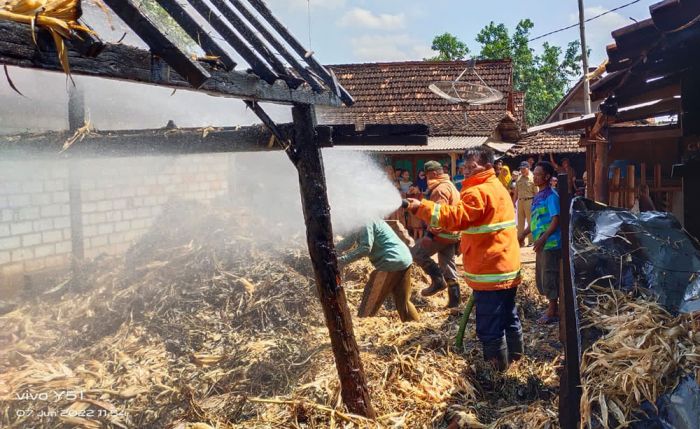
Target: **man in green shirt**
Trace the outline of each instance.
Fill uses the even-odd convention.
[[[362,303],[359,308],[359,317],[374,316],[387,296],[392,293],[401,321],[416,321],[420,319],[418,313],[411,301],[411,272],[412,258],[410,250],[401,240],[388,224],[382,220],[376,220],[369,223],[336,245],[337,253],[347,252],[338,258],[339,265],[343,266],[367,256],[375,269],[371,274],[363,293]],[[353,245],[357,245],[354,249],[349,250]]]

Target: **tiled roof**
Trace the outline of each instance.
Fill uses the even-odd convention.
[[[460,152],[473,147],[477,147],[485,144],[490,140],[486,137],[471,136],[445,136],[439,137],[429,136],[427,145],[342,145],[334,146],[332,150],[345,150],[386,153],[399,152],[403,153],[418,152],[446,152],[455,151]]]
[[[504,93],[504,99],[496,103],[467,107],[467,121],[462,106],[451,104],[431,92],[428,87],[432,82],[454,80],[467,67],[464,61],[435,62],[427,61],[340,65],[329,66],[335,73],[339,81],[353,96],[356,102],[353,106],[341,108],[318,108],[318,115],[320,124],[400,124],[421,123],[429,126],[431,136],[490,136],[504,117],[506,117],[508,97],[512,89],[512,64],[510,60],[477,61],[475,69],[486,84]],[[478,77],[471,72],[461,80],[480,84]]]
[[[580,133],[575,131],[574,132],[558,131],[542,131],[535,133],[527,134],[520,139],[517,144],[508,151],[508,155],[514,156],[521,155],[531,155],[549,153],[576,153],[585,152],[585,148],[579,145],[580,137]]]

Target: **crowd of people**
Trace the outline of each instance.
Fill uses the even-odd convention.
[[[407,171],[392,175],[404,199],[403,209],[393,217],[407,216],[420,224],[423,232],[412,247],[408,246],[384,220],[375,220],[337,245],[341,253],[356,244],[355,248],[338,257],[341,266],[368,255],[375,268],[364,291],[363,302],[370,295],[375,297],[369,310],[362,305],[361,317],[374,315],[386,296],[393,294],[401,321],[417,320],[420,316],[410,301],[411,282],[410,269],[413,264],[420,266],[431,279],[431,284],[420,292],[423,296],[432,296],[447,290],[449,308],[456,308],[461,304],[460,276],[472,290],[476,311],[476,331],[485,359],[501,372],[524,355],[523,333],[516,306],[516,291],[521,282],[520,248],[528,237],[536,253],[536,282],[539,292],[550,301],[538,323],[557,323],[560,246],[559,215],[559,196],[550,183],[557,169],[551,162],[541,161],[534,165],[524,161],[515,175],[501,162],[495,160],[492,149],[481,147],[467,150],[460,166],[460,190],[438,161],[427,161],[414,184]],[[459,274],[455,258],[462,255],[463,272]],[[379,287],[375,281],[378,277],[386,278]],[[516,222],[516,205],[518,216],[523,222]]]

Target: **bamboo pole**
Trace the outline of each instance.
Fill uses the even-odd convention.
[[[627,185],[626,204],[626,208],[630,209],[634,206],[636,194],[635,191],[635,166],[630,164],[627,168]]]
[[[613,174],[612,181],[609,192],[609,204],[615,207],[619,207],[620,203],[620,179],[621,173],[620,168],[613,168]]]
[[[606,185],[608,180],[607,169],[607,141],[597,141],[595,144],[596,148],[595,171],[595,192],[594,199],[599,202],[608,203],[608,196],[606,192]]]

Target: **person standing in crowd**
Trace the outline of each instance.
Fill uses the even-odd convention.
[[[399,186],[402,196],[404,196],[408,193],[409,189],[413,184],[410,179],[410,175],[408,170],[402,170],[401,175],[399,181]]]
[[[540,161],[534,170],[533,179],[539,190],[533,199],[531,220],[529,226],[522,232],[518,236],[520,242],[524,241],[526,235],[532,233],[535,239],[534,248],[536,255],[536,285],[539,293],[548,299],[548,307],[544,315],[537,322],[542,324],[558,323],[558,305],[561,251],[561,232],[559,226],[560,202],[559,195],[550,185],[550,181],[554,176],[555,170],[552,164],[545,161]]]
[[[356,245],[355,249],[349,251],[338,258],[338,265],[344,266],[361,258],[367,256],[375,269],[371,274],[364,290],[359,317],[375,316],[388,294],[392,294],[397,311],[402,322],[415,321],[420,319],[418,312],[410,300],[411,294],[411,271],[412,259],[410,249],[398,236],[387,223],[381,220],[376,220],[369,223],[337,244],[335,252],[342,253]],[[378,285],[375,281],[379,275],[386,276],[384,282]],[[379,286],[380,290],[373,290]]]
[[[533,170],[536,162],[534,157],[531,156],[527,158],[528,168],[531,170]]]
[[[476,308],[476,330],[483,349],[484,359],[490,362],[500,371],[504,371],[510,363],[521,358],[523,354],[523,344],[522,329],[515,302],[517,287],[521,282],[520,267],[520,254],[515,226],[515,214],[511,200],[507,191],[496,177],[493,169],[494,152],[484,146],[465,151],[465,179],[460,201],[457,205],[443,205],[430,201],[408,200],[408,210],[415,213],[432,227],[439,227],[462,231],[461,246],[466,283],[473,289]]]
[[[550,183],[549,183],[551,188],[555,190],[557,189],[558,185],[558,178],[555,176],[550,179]]]
[[[428,233],[418,241],[412,249],[412,253],[416,264],[420,266],[431,279],[431,285],[420,292],[424,296],[432,296],[447,288],[448,292],[448,308],[458,307],[460,300],[460,288],[455,257],[456,246],[460,239],[459,230],[455,230],[432,226],[428,227]],[[438,161],[427,161],[424,167],[428,180],[428,199],[438,206],[454,206],[459,203],[459,193]],[[431,258],[436,254],[438,255],[438,264]],[[416,198],[411,201],[418,201]]]
[[[550,159],[551,163],[555,169],[556,173],[554,174],[567,174],[568,182],[569,194],[573,196],[575,194],[576,188],[575,182],[576,180],[576,172],[573,167],[572,167],[568,158],[562,158],[561,165],[557,164],[554,159],[553,154],[550,153]]]
[[[496,176],[506,189],[509,189],[512,178],[510,170],[508,166],[503,164],[503,160],[499,159],[495,161],[494,168]]]
[[[415,184],[420,190],[424,195],[427,191],[428,187],[428,183],[426,175],[424,171],[423,170],[419,170]]]
[[[409,220],[408,221],[408,229],[412,237],[416,240],[420,239],[423,235],[424,230],[425,226],[424,222],[411,213],[408,213]],[[422,200],[424,196],[419,187],[414,185],[409,188],[409,191],[406,196],[407,198],[411,198],[419,200]]]
[[[464,176],[463,170],[464,162],[460,160],[457,164],[457,173],[452,180],[457,190],[461,192],[462,187],[462,183],[465,177]]]
[[[531,213],[531,205],[533,197],[537,192],[537,188],[534,182],[530,169],[529,162],[523,161],[520,165],[520,172],[521,174],[516,183],[514,195],[514,199],[517,206],[517,223],[518,235],[523,232],[530,221]],[[533,241],[532,235],[528,235],[528,245],[531,245]]]

